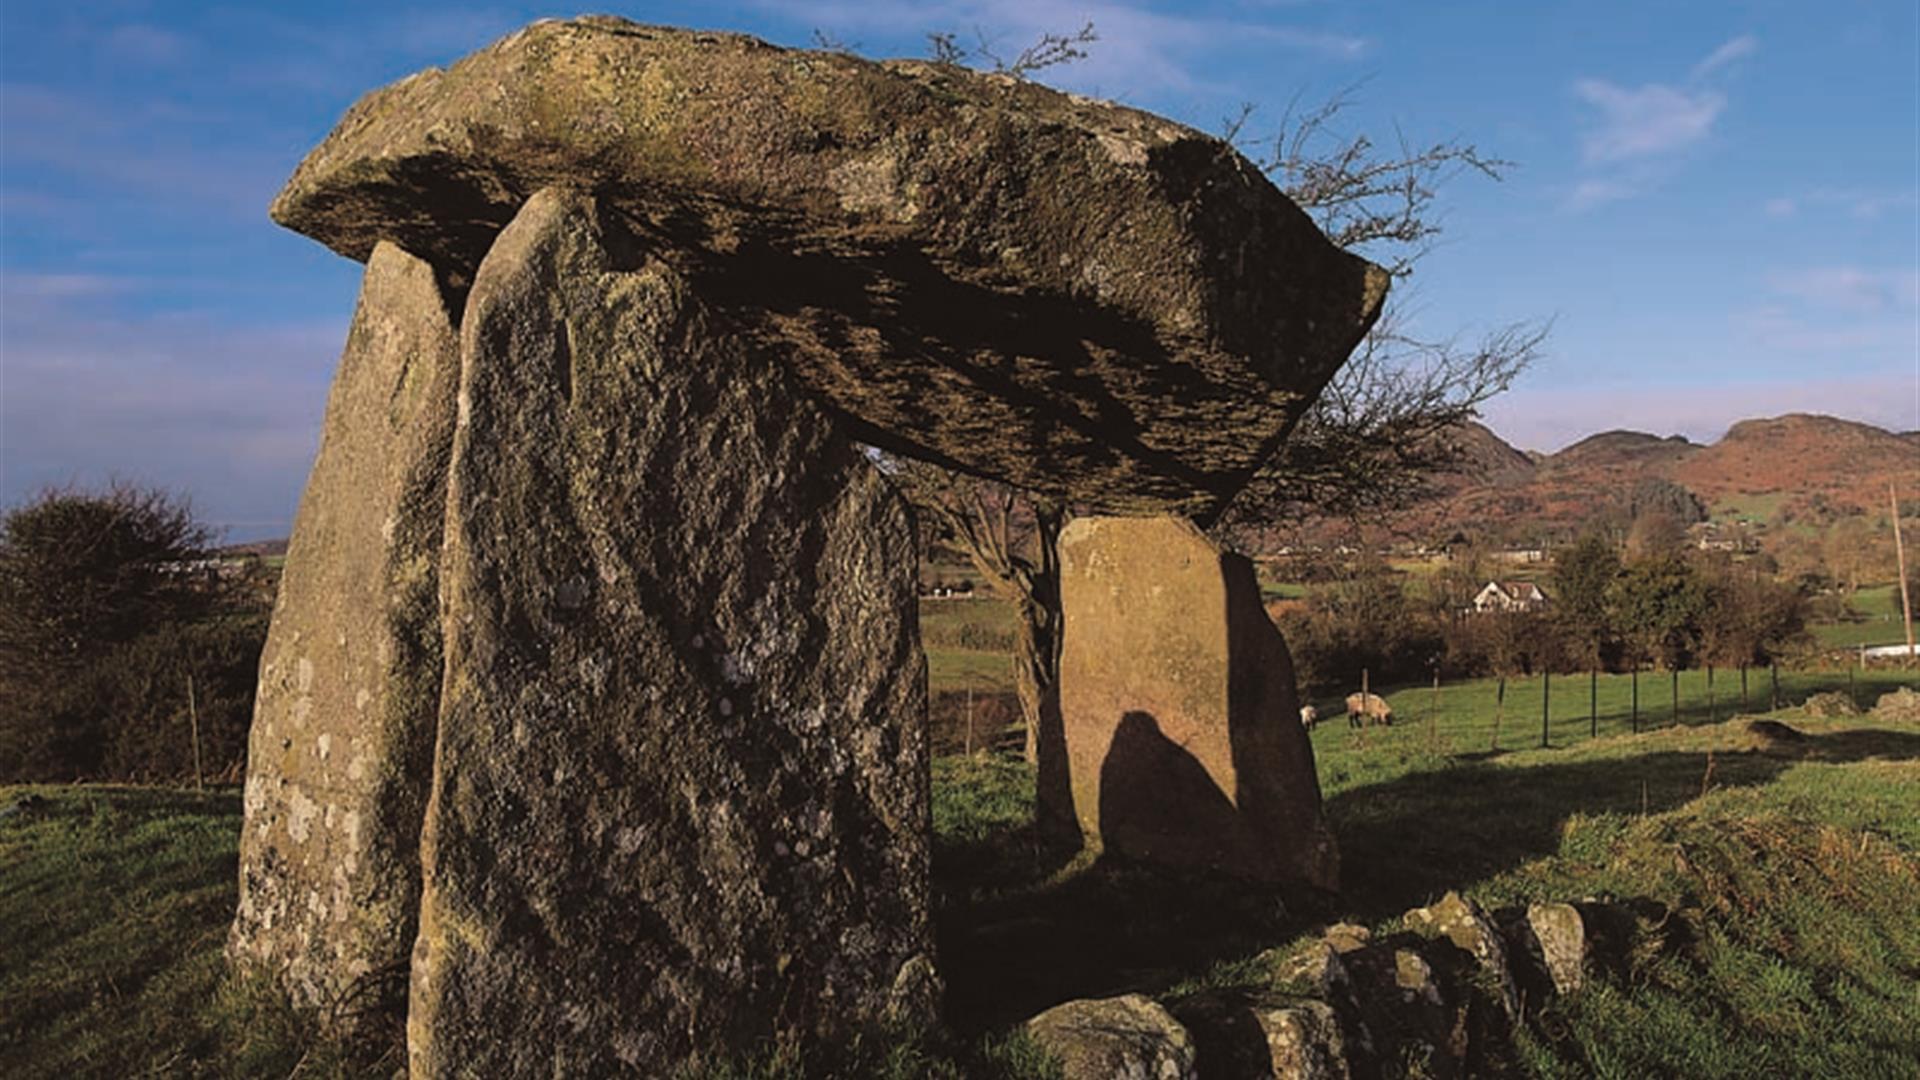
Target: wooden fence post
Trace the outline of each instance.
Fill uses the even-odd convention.
[[[1590,668],[1590,738],[1597,738],[1597,670]]]
[[[1631,670],[1631,724],[1633,733],[1637,734],[1639,730],[1638,679],[1638,662],[1637,658]]]
[[[188,672],[186,679],[189,709],[193,760],[196,791],[203,791],[202,764],[197,718],[197,706],[192,673]]]
[[[1679,701],[1679,669],[1676,667],[1671,669],[1671,721],[1673,725],[1678,725],[1680,716]]]
[[[1542,724],[1541,735],[1541,746],[1544,748],[1549,746],[1549,716],[1550,686],[1550,671],[1543,668]]]

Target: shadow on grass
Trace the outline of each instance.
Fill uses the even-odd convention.
[[[1078,870],[1037,840],[1030,819],[936,847],[934,867],[941,966],[948,983],[947,1020],[958,1032],[973,1033],[1013,1023],[1064,1000],[1136,991],[1152,994],[1203,975],[1213,966],[1289,940],[1313,926],[1342,916],[1375,922],[1558,850],[1564,822],[1573,815],[1657,813],[1675,808],[1702,794],[1707,752],[1660,750],[1627,757],[1507,767],[1490,760],[1471,761],[1355,789],[1330,799],[1326,808],[1341,845],[1344,891],[1339,901],[1209,874],[1169,871],[1106,856]],[[1800,761],[1847,762],[1874,758],[1920,758],[1920,734],[1857,729],[1822,735],[1776,750],[1715,750],[1712,788],[1762,785]]]
[[[1327,812],[1342,846],[1344,897],[1353,915],[1371,920],[1395,915],[1452,888],[1461,888],[1558,850],[1564,824],[1573,815],[1660,813],[1699,797],[1708,784],[1715,789],[1763,785],[1800,761],[1844,763],[1872,758],[1920,758],[1920,735],[1878,730],[1853,730],[1807,736],[1804,742],[1772,750],[1715,750],[1709,778],[1707,751],[1660,750],[1627,757],[1539,763],[1513,769],[1491,761],[1468,762],[1347,791],[1328,801]]]

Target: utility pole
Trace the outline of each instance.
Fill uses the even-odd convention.
[[[1910,660],[1916,656],[1913,618],[1900,524],[1899,506],[1893,482],[1889,481],[1890,510],[1896,548],[1906,643]]]

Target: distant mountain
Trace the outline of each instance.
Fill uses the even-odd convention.
[[[1674,484],[1692,494],[1711,516],[1779,523],[1795,520],[1819,521],[1839,513],[1883,511],[1889,479],[1901,482],[1909,496],[1920,479],[1920,431],[1897,434],[1863,423],[1820,415],[1795,414],[1736,423],[1718,442],[1703,446],[1684,438],[1618,429],[1589,436],[1551,454],[1520,452],[1481,424],[1468,425],[1457,434],[1463,448],[1463,464],[1436,482],[1434,496],[1376,523],[1384,533],[1419,540],[1444,540],[1459,532],[1506,542],[1528,542],[1568,536],[1597,521],[1625,514],[1635,494]]]

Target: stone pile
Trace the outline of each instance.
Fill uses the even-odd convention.
[[[1219,141],[1148,114],[941,64],[886,63],[598,17],[535,24],[468,58],[367,95],[301,165],[273,206],[274,219],[368,265],[264,656],[250,749],[233,960],[274,976],[294,1000],[345,1022],[405,1012],[414,1075],[655,1074],[759,1046],[811,1046],[880,1020],[925,1018],[939,997],[928,922],[928,759],[912,515],[859,440],[1045,492],[1109,514],[1177,516],[1083,525],[1065,647],[1185,657],[1108,690],[1094,661],[1070,669],[1066,785],[1091,842],[1151,858],[1331,886],[1336,872],[1283,644],[1261,611],[1250,571],[1198,535],[1286,435],[1378,313],[1386,275],[1335,248],[1257,170]],[[1211,839],[1165,823],[1204,804],[1226,825]],[[1116,574],[1121,535],[1158,537]],[[1153,809],[1164,778],[1178,777],[1176,814]],[[1183,610],[1153,598],[1191,589]]]
[[[1451,892],[1433,906],[1411,910],[1400,921],[1405,930],[1377,940],[1363,928],[1341,923],[1318,937],[1256,958],[1263,982],[1185,995],[1166,1007],[1140,995],[1061,1004],[1028,1022],[1026,1034],[1060,1062],[1065,1080],[1134,1076],[1187,1080],[1322,1080],[1401,1075],[1410,1063],[1420,1063],[1419,1076],[1456,1077],[1497,1074],[1508,1064],[1513,1032],[1555,996],[1579,993],[1587,966],[1598,961],[1589,923],[1619,914],[1597,905],[1537,904],[1491,914]]]

